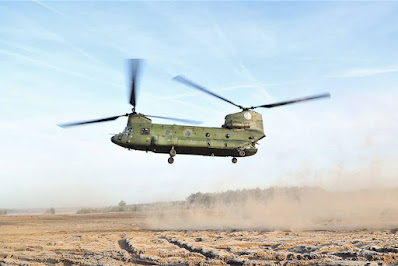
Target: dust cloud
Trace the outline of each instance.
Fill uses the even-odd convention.
[[[396,167],[392,167],[393,162],[385,160],[373,160],[361,169],[351,170],[344,163],[338,164],[327,170],[317,170],[302,169],[302,171],[289,174],[274,181],[269,188],[262,189],[258,188],[254,189],[231,190],[217,193],[199,193],[191,194],[182,205],[165,207],[150,213],[146,221],[146,226],[153,229],[178,230],[204,230],[208,229],[221,230],[290,230],[294,231],[313,230],[345,230],[368,229],[385,229],[398,228],[398,179],[396,175]]]
[[[198,193],[190,195],[184,204],[175,207],[163,208],[149,213],[146,222],[147,227],[153,229],[176,230],[266,230],[289,230],[293,231],[314,230],[342,230],[398,228],[398,188],[373,188],[344,191],[332,191],[317,187],[272,187],[267,189],[256,189],[228,191],[219,193]]]

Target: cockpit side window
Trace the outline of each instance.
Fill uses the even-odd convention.
[[[140,134],[143,135],[149,135],[150,133],[150,129],[148,128],[141,128]]]

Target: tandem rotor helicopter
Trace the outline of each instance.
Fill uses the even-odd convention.
[[[258,108],[271,108],[301,102],[322,98],[326,98],[331,97],[329,93],[300,98],[281,102],[256,106],[246,107],[237,104],[181,76],[176,76],[173,79],[182,83],[233,105],[241,109],[241,111],[236,113],[226,115],[224,123],[221,128],[193,126],[161,124],[154,124],[149,117],[163,119],[172,120],[183,123],[200,125],[202,123],[198,121],[160,116],[141,114],[136,112],[136,106],[137,78],[140,67],[141,59],[129,59],[130,85],[130,95],[129,102],[133,107],[131,113],[93,120],[60,124],[59,126],[63,128],[74,126],[111,121],[112,121],[124,116],[128,117],[127,125],[123,132],[114,135],[110,140],[115,144],[128,149],[146,151],[169,154],[168,163],[173,164],[175,155],[180,154],[198,155],[209,156],[232,157],[232,163],[237,163],[237,157],[246,157],[256,154],[258,141],[265,137],[263,125],[262,115],[252,110]]]

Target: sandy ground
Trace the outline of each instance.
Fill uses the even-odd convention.
[[[289,231],[231,230],[153,230],[145,229],[145,213],[127,213],[68,215],[0,216],[0,265],[70,265],[74,264],[87,265],[219,265],[227,264],[234,265],[306,265],[310,264],[339,265],[382,265],[387,264],[398,265],[398,229],[335,231],[324,230],[295,232]]]

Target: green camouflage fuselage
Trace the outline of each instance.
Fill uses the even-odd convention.
[[[120,146],[130,149],[150,151],[157,153],[168,153],[173,147],[178,154],[189,154],[209,156],[230,156],[237,157],[254,155],[257,151],[256,145],[257,141],[265,137],[263,127],[262,115],[253,111],[244,111],[232,114],[226,116],[224,125],[220,128],[176,125],[157,124],[153,124],[151,120],[143,115],[135,113],[129,115],[127,126],[123,132],[115,135],[111,138],[112,142]]]

